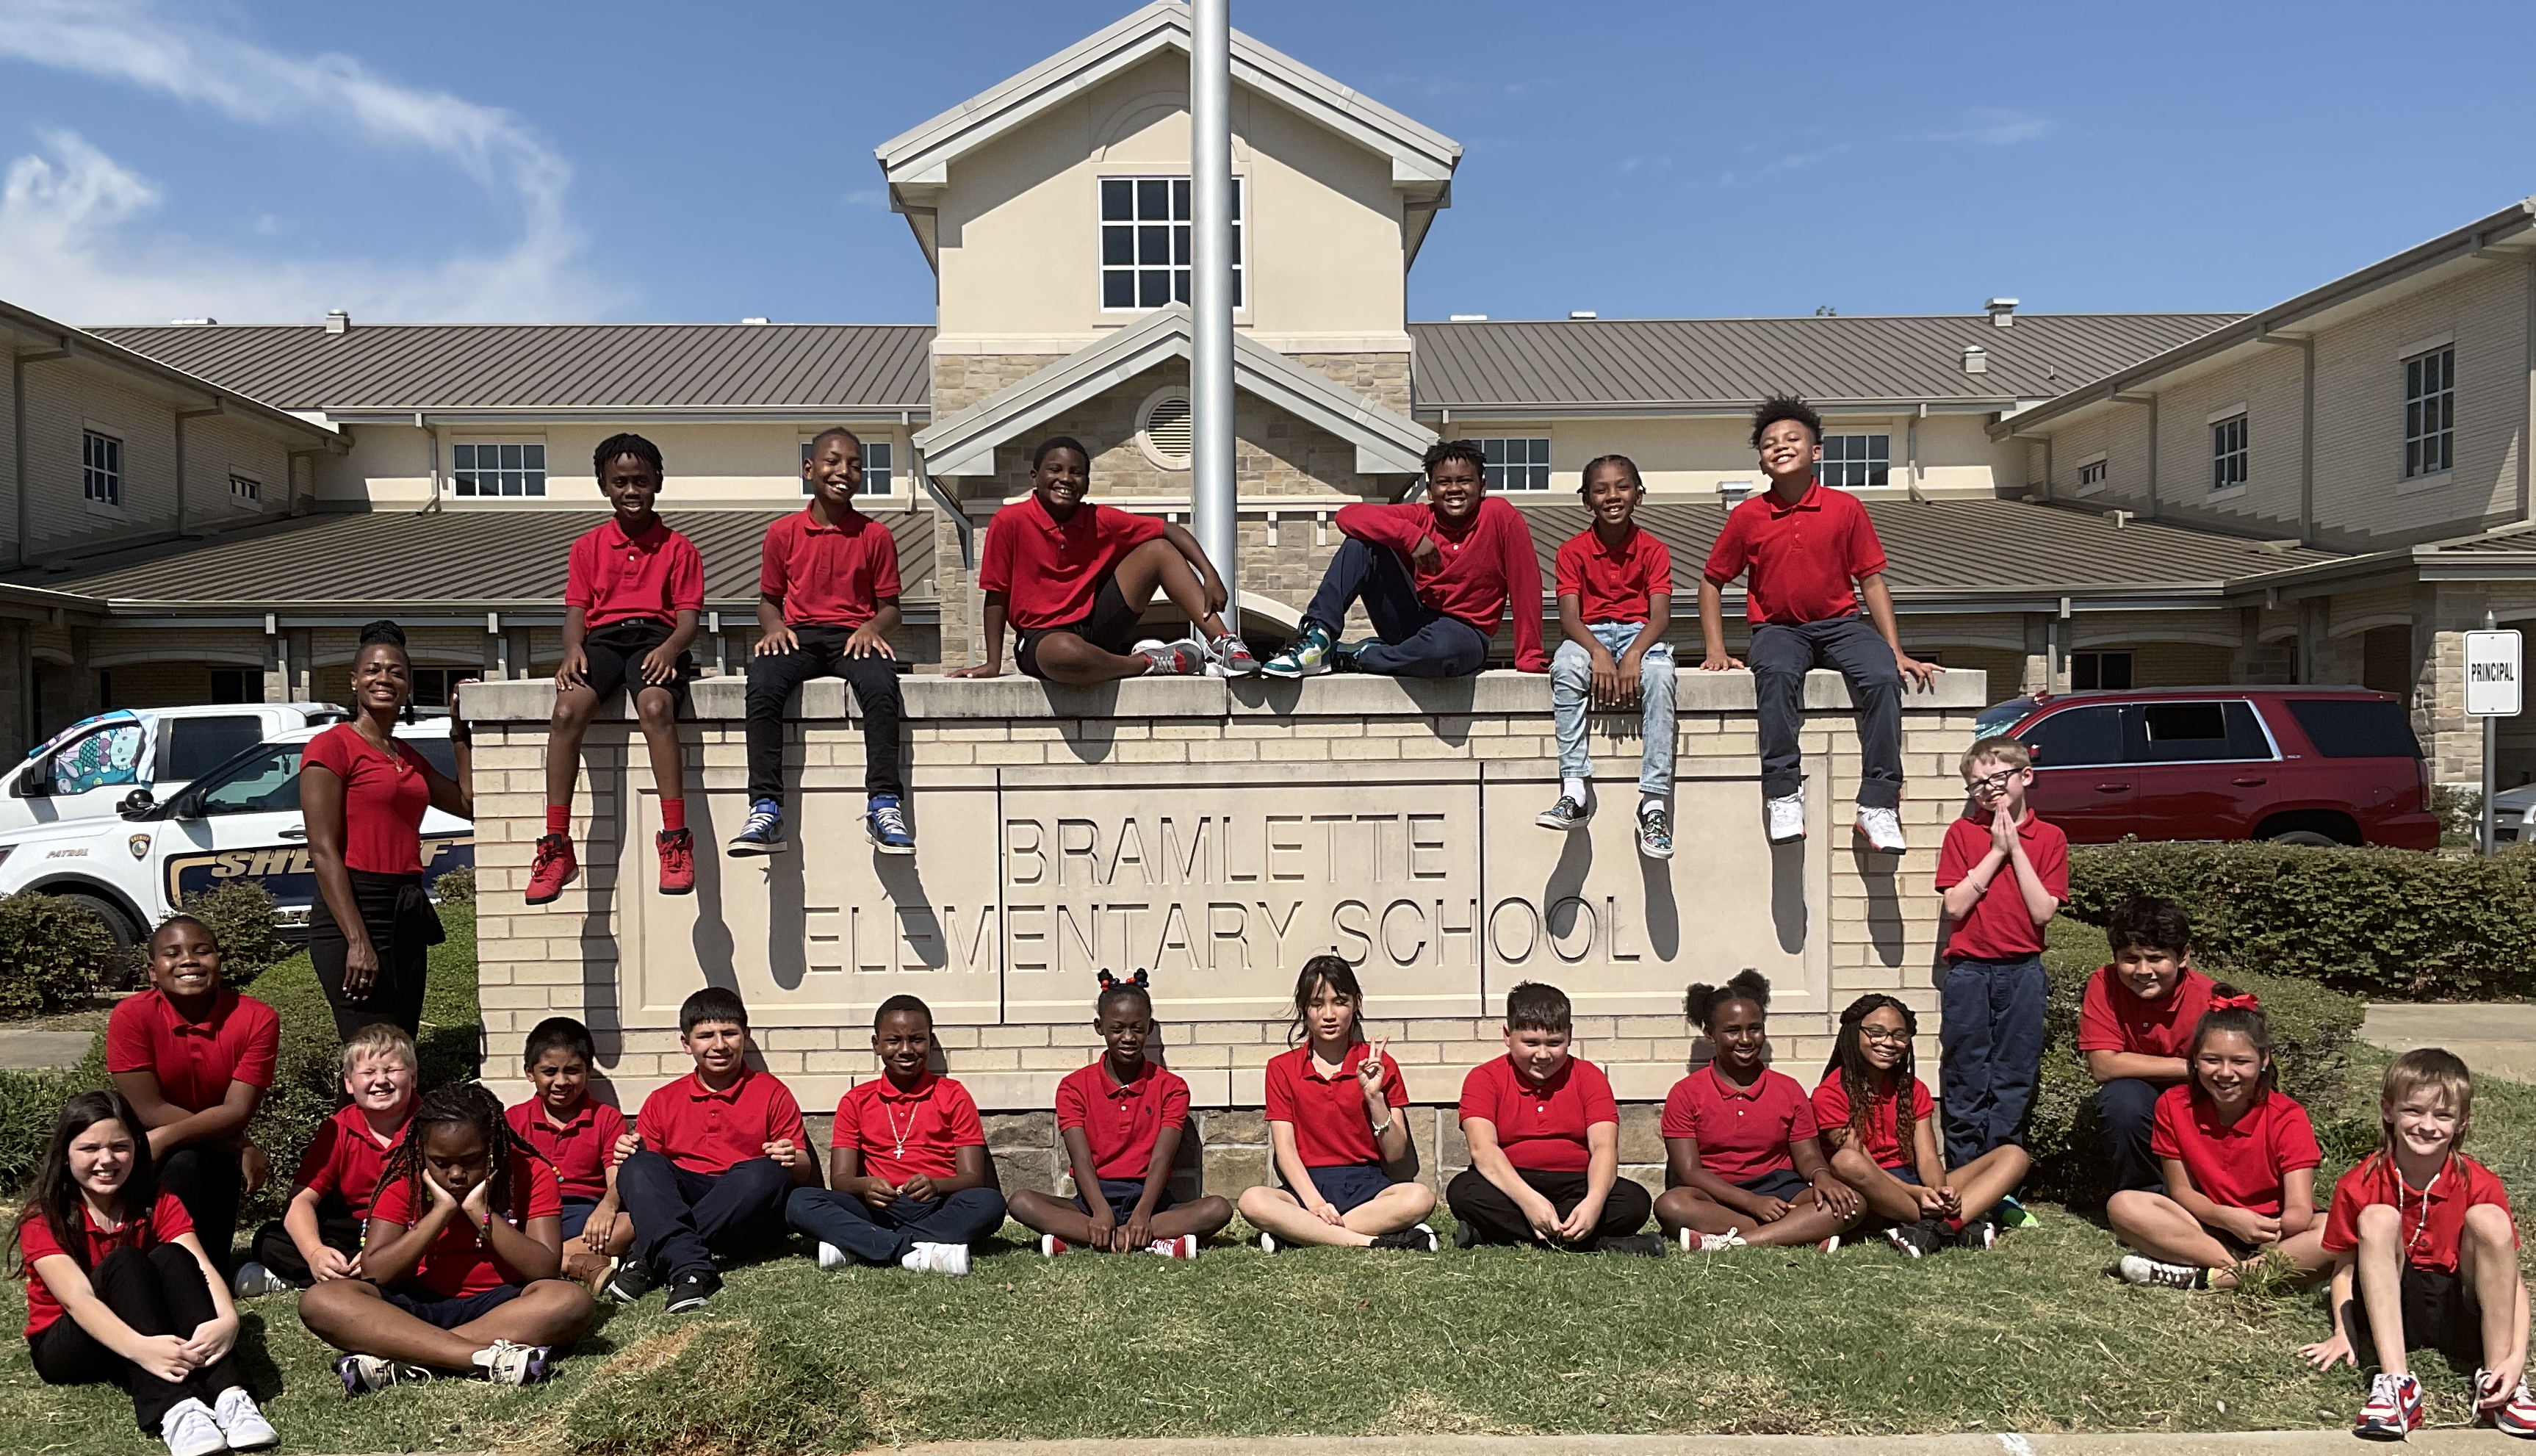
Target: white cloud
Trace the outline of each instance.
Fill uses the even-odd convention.
[[[131,86],[253,126],[317,132],[390,151],[415,151],[437,158],[518,207],[520,233],[504,250],[412,265],[354,258],[292,262],[219,253],[174,235],[144,236],[136,224],[163,200],[162,189],[69,131],[44,133],[45,153],[16,158],[0,201],[0,295],[74,321],[143,321],[161,316],[210,314],[226,320],[312,319],[330,306],[380,319],[532,319],[590,315],[600,292],[578,264],[584,238],[566,214],[571,166],[510,112],[384,79],[347,55],[287,56],[161,10],[148,0],[0,0],[0,56]]]
[[[2053,131],[2054,123],[2049,119],[1997,111],[1982,110],[1972,113],[1970,125],[1961,129],[1932,133],[1929,140],[1944,142],[1956,142],[1985,147],[2006,147],[2042,139]]]

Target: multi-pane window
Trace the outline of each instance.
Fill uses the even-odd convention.
[[[858,494],[865,497],[890,494],[893,478],[893,446],[888,442],[863,442],[860,447],[863,464],[862,481]],[[813,441],[802,441],[800,448],[801,463],[806,466],[809,462]],[[805,497],[814,493],[811,482],[805,478],[802,482],[802,493]]]
[[[260,505],[262,497],[262,482],[255,477],[238,474],[231,474],[228,477],[229,495],[233,504],[251,507]]]
[[[546,447],[541,443],[460,443],[453,447],[454,493],[461,497],[543,497],[546,493]]]
[[[123,443],[117,438],[92,430],[83,432],[83,475],[84,496],[89,501],[110,506],[121,506],[123,499]]]
[[[412,701],[417,706],[446,708],[453,685],[465,679],[482,675],[478,667],[416,666],[412,670]]]
[[[2103,486],[2109,478],[2109,461],[2099,459],[2080,466],[2078,474],[2078,485],[2081,490],[2088,490]]]
[[[210,671],[210,702],[214,704],[239,704],[263,701],[263,674],[260,669],[243,667],[212,667]],[[247,744],[238,746],[251,746],[254,739],[250,738]]]
[[[1880,434],[1828,434],[1821,437],[1822,456],[1817,477],[1827,485],[1852,488],[1889,484],[1891,435]]]
[[[2133,654],[2128,651],[2095,651],[2091,652],[2074,652],[2069,655],[2069,685],[2072,690],[2127,689],[2133,686]]]
[[[2212,472],[2211,490],[2216,492],[2244,486],[2249,480],[2248,417],[2240,413],[2211,425]]]
[[[1110,178],[1100,179],[1102,307],[1112,310],[1144,309],[1190,301],[1192,245],[1190,184],[1186,177]],[[1244,307],[1243,184],[1237,176],[1231,186],[1232,305]]]
[[[2442,473],[2452,465],[2454,361],[2452,348],[2444,348],[2405,360],[2405,478]]]
[[[1487,488],[1498,491],[1545,491],[1549,489],[1550,440],[1542,437],[1482,439],[1478,441],[1487,462],[1484,473]]]

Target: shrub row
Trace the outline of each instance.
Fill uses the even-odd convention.
[[[75,1008],[95,993],[100,974],[114,962],[113,940],[93,914],[45,894],[27,892],[0,898],[0,1017],[23,1017]]]
[[[2196,958],[2237,972],[2299,978],[2365,996],[2401,999],[2493,998],[2536,993],[2536,849],[2513,849],[2488,859],[2380,849],[2311,849],[2258,844],[2122,844],[2072,853],[2069,914],[2099,925],[2129,895],[2161,895],[2183,903],[2192,915]]]

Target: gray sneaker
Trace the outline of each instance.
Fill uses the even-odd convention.
[[[1136,653],[1148,663],[1144,675],[1196,675],[1202,672],[1207,665],[1204,650],[1193,643],[1182,641],[1140,646]]]
[[[1205,644],[1205,652],[1210,660],[1208,669],[1211,674],[1232,677],[1249,676],[1260,672],[1263,665],[1239,636],[1228,632]]]

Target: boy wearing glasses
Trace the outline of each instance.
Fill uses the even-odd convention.
[[[2025,745],[2012,737],[1983,737],[1965,752],[1959,768],[1970,791],[1966,810],[1945,831],[1935,880],[1951,924],[1941,984],[1941,1090],[1948,1165],[1959,1168],[2000,1146],[2014,1144],[2034,1098],[2044,1045],[2047,981],[2041,959],[2044,928],[2068,895],[2066,838],[2028,808],[2031,757]]]

